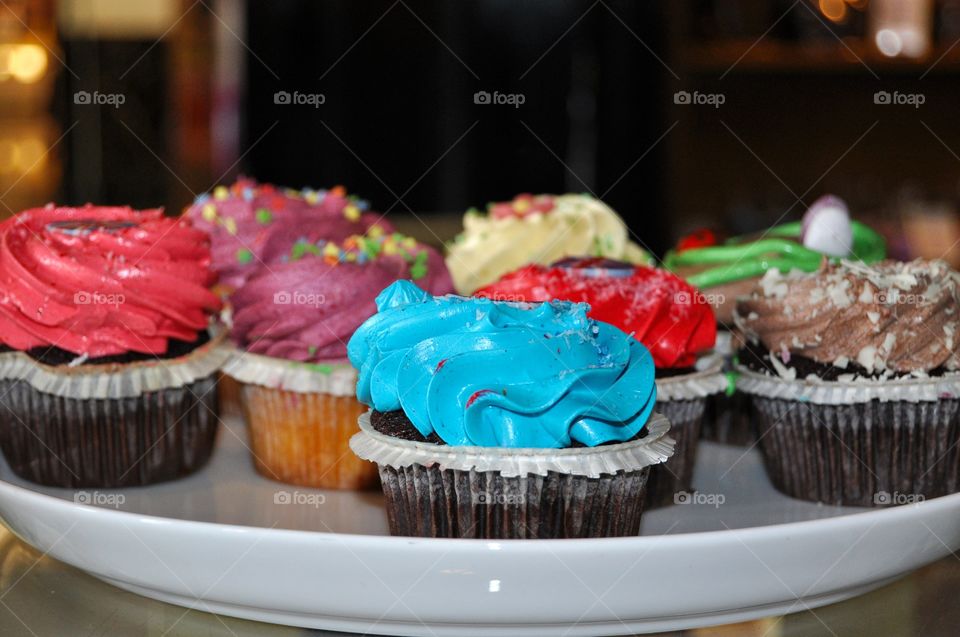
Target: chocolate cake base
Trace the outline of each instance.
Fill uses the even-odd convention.
[[[849,505],[871,507],[912,503],[960,491],[960,399],[945,399],[935,402],[872,402],[846,405],[820,405],[753,395],[752,400],[761,436],[761,446],[768,474],[777,489],[791,497],[834,505]]]
[[[497,472],[464,471],[414,465],[400,469],[380,464],[380,473],[391,535],[460,538],[508,539],[538,538],[542,539],[634,536],[639,533],[643,497],[649,468],[593,478],[551,472],[544,476],[532,474],[520,477],[506,477]]]
[[[676,442],[674,455],[665,463],[651,467],[645,503],[645,508],[650,509],[677,503],[677,494],[683,492],[689,493],[692,489],[692,478],[696,459],[702,421],[707,401],[706,397],[702,398],[658,402],[655,410],[667,417],[671,425],[669,434]]]
[[[215,374],[181,387],[146,393],[135,397],[111,399],[75,399],[41,392],[22,380],[0,380],[0,447],[14,473],[35,483],[66,488],[112,488],[144,485],[179,478],[196,470],[206,463],[212,452],[219,420]]]

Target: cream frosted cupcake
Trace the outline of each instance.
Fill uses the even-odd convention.
[[[614,326],[587,318],[587,305],[562,302],[530,304],[451,296],[435,297],[402,280],[385,289],[376,300],[379,312],[363,324],[348,344],[349,359],[360,370],[356,396],[374,410],[360,419],[361,431],[350,442],[357,456],[378,464],[393,535],[492,538],[547,538],[637,535],[649,468],[666,460],[672,452],[666,418],[652,414],[656,400],[653,359],[644,346]]]
[[[468,294],[499,279],[503,275],[529,263],[547,265],[568,256],[590,256],[611,258],[639,264],[649,264],[649,255],[629,239],[629,231],[620,217],[608,205],[586,194],[542,195],[520,194],[512,201],[489,204],[486,214],[471,208],[464,217],[464,230],[448,248],[447,264],[458,292]]]
[[[770,477],[779,489],[795,497],[833,504],[879,506],[945,495],[960,490],[960,296],[957,274],[943,262],[918,260],[910,263],[887,261],[870,266],[849,262],[826,264],[815,274],[768,272],[750,296],[737,302],[736,322],[746,338],[746,347],[740,354],[738,389],[750,394],[759,421],[760,439]]]

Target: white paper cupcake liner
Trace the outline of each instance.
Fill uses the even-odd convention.
[[[879,379],[860,379],[849,381],[826,381],[814,378],[790,380],[754,371],[741,365],[736,369],[740,374],[737,381],[737,389],[746,393],[771,398],[800,401],[815,404],[836,405],[864,403],[876,400],[883,402],[936,402],[942,399],[960,398],[960,372],[950,373],[938,377]]]
[[[377,432],[370,423],[370,415],[368,411],[359,418],[360,431],[350,439],[350,447],[360,458],[397,469],[415,465],[430,467],[436,465],[442,470],[496,472],[505,477],[516,477],[534,474],[544,476],[551,472],[595,478],[623,471],[633,471],[664,462],[674,453],[674,442],[667,434],[671,425],[664,416],[654,413],[646,425],[647,435],[643,438],[621,443],[590,447],[559,449],[525,449],[439,445],[404,440]]]
[[[305,363],[245,352],[230,344],[225,344],[224,348],[228,351],[228,358],[222,367],[224,373],[242,383],[247,383],[299,393],[323,393],[339,396],[354,396],[356,391],[357,373],[347,360],[319,363]]]
[[[46,365],[21,352],[7,352],[0,356],[0,380],[23,380],[40,392],[73,399],[115,399],[139,396],[145,393],[184,386],[215,373],[230,356],[221,346],[225,338],[225,331],[213,326],[210,341],[181,357],[120,363],[81,365]]]
[[[727,378],[723,371],[723,361],[721,356],[711,354],[698,360],[697,371],[692,373],[664,378],[656,380],[658,403],[680,400],[688,400],[705,397],[725,391],[728,384]]]

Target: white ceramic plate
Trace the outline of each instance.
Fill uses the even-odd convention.
[[[379,494],[318,492],[278,484],[256,476],[242,442],[243,430],[235,423],[222,432],[210,467],[186,480],[145,488],[106,492],[77,492],[36,487],[14,477],[6,466],[0,467],[0,517],[19,536],[39,550],[127,590],[172,603],[240,617],[300,626],[389,635],[605,635],[672,630],[737,621],[812,608],[863,593],[960,548],[960,494],[882,511],[815,506],[778,495],[767,482],[757,453],[720,445],[703,444],[695,480],[705,502],[672,506],[645,514],[642,537],[592,540],[512,541],[443,540],[388,537]]]

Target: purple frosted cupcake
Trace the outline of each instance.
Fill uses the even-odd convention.
[[[848,262],[826,264],[815,274],[769,272],[749,296],[738,301],[735,319],[747,342],[740,354],[738,389],[750,395],[759,420],[760,440],[770,477],[779,490],[795,497],[832,504],[875,506],[912,502],[960,491],[960,312],[957,274],[943,262],[918,260],[908,263],[886,261],[870,266]]]
[[[405,236],[381,233],[376,227],[368,234],[337,242],[302,238],[289,245],[287,254],[278,254],[231,297],[233,316],[231,336],[239,351],[224,367],[224,372],[240,384],[240,402],[249,427],[254,463],[260,474],[280,481],[312,487],[358,489],[376,484],[376,471],[369,465],[349,453],[348,440],[357,430],[357,417],[366,409],[354,398],[356,373],[346,360],[346,343],[363,321],[376,312],[375,298],[379,291],[396,280],[410,278],[439,293],[449,292],[453,286],[439,253]]]

